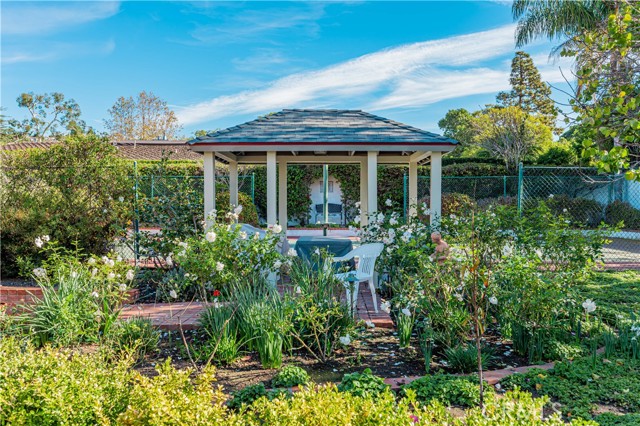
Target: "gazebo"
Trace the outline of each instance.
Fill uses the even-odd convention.
[[[414,206],[417,202],[418,165],[431,162],[430,187],[430,206],[432,222],[441,215],[441,187],[442,155],[453,150],[458,141],[359,110],[346,110],[286,109],[269,115],[197,138],[189,142],[192,151],[204,153],[204,204],[205,216],[215,208],[215,192],[216,160],[228,164],[230,201],[231,205],[238,205],[238,165],[267,164],[267,224],[278,222],[285,230],[288,222],[287,207],[287,164],[341,164],[356,163],[360,165],[360,182],[361,224],[365,226],[369,214],[376,212],[378,196],[377,166],[381,164],[409,165],[409,192],[410,216],[416,214]]]

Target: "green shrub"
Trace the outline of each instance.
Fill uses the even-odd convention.
[[[537,157],[536,163],[541,165],[550,166],[571,166],[577,163],[577,158],[575,152],[571,148],[564,146],[559,147],[553,147],[548,150],[542,154]]]
[[[304,385],[309,383],[310,379],[308,374],[303,368],[296,366],[292,365],[288,365],[279,370],[272,380],[272,387],[290,387]]]
[[[77,248],[86,254],[102,254],[112,245],[116,237],[123,236],[133,213],[131,187],[123,161],[118,158],[116,148],[106,140],[93,134],[68,136],[47,150],[29,150],[3,156],[3,166],[0,181],[0,203],[2,207],[0,218],[0,258],[3,276],[14,276],[18,273],[16,263],[19,256],[39,263],[42,259],[38,249],[33,243],[38,235],[48,235],[67,249]]]
[[[267,390],[262,382],[254,385],[250,385],[238,391],[232,393],[232,398],[227,401],[227,406],[232,409],[237,410],[245,406],[249,406],[264,396],[266,400],[270,401],[277,398],[284,397],[289,397],[291,394],[287,390],[279,389]]]
[[[468,343],[445,349],[444,355],[449,365],[455,372],[464,373],[471,373],[477,370],[477,350],[474,344]],[[483,369],[487,369],[491,364],[493,356],[493,350],[489,347],[485,346],[481,348],[481,357]]]
[[[569,360],[586,355],[584,347],[578,343],[566,343],[555,340],[551,340],[545,344],[544,355],[551,360]]]
[[[116,418],[128,407],[130,389],[135,375],[128,361],[109,362],[99,353],[85,354],[68,350],[58,350],[48,346],[38,351],[31,345],[24,345],[11,338],[0,339],[0,425],[77,425],[116,424]]]
[[[418,401],[425,404],[435,400],[447,405],[454,405],[470,407],[478,405],[480,400],[480,394],[478,378],[470,376],[457,376],[446,374],[436,374],[417,379],[402,387],[402,393],[406,395],[408,390],[414,391]],[[491,387],[485,386],[485,393],[491,389]]]
[[[595,227],[599,225],[604,218],[603,211],[603,206],[598,201],[590,199],[578,197],[572,197],[562,194],[558,194],[545,200],[545,202],[552,212],[558,216],[562,215],[567,216],[576,224],[591,227]]]
[[[237,221],[240,223],[246,223],[255,226],[259,225],[258,213],[256,207],[253,203],[250,196],[244,193],[240,192],[238,194],[238,203],[242,206],[242,210]],[[216,194],[216,210],[219,212],[228,212],[234,210],[230,204],[230,194],[226,190],[225,192],[217,191]]]
[[[605,221],[607,224],[615,226],[620,222],[624,222],[623,229],[640,230],[640,210],[633,207],[630,203],[617,200],[607,206],[605,212]]]
[[[443,217],[454,215],[459,216],[468,214],[476,208],[475,202],[472,198],[465,194],[455,193],[450,193],[448,194],[442,194],[442,204],[441,211]],[[420,206],[424,202],[428,207],[430,204],[430,197],[426,197],[418,201]],[[423,221],[427,221],[429,218],[419,211],[418,217]]]
[[[117,356],[128,355],[137,360],[141,359],[147,354],[157,350],[160,336],[159,331],[154,328],[150,319],[138,317],[134,317],[127,320],[122,320],[115,323],[110,329],[105,338],[107,345]]]
[[[390,389],[389,385],[385,384],[383,378],[373,375],[371,369],[367,368],[361,373],[357,372],[343,375],[341,382],[338,386],[338,390],[342,392],[349,392],[355,396],[366,397],[377,397]]]

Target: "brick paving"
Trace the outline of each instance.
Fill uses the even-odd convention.
[[[141,317],[148,318],[152,321],[153,325],[161,329],[169,331],[179,330],[182,326],[182,330],[190,330],[198,328],[198,319],[201,312],[206,308],[207,304],[199,302],[179,302],[176,303],[134,304],[125,306],[121,313],[121,318]],[[376,327],[383,328],[393,328],[393,324],[391,318],[387,313],[381,311],[374,313],[372,297],[367,284],[361,282],[357,305],[357,313],[359,318],[364,321],[371,321]],[[280,286],[278,290],[282,293],[285,290]]]

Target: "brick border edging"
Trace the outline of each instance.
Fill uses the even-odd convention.
[[[0,306],[14,307],[20,305],[33,303],[33,299],[42,297],[43,292],[41,287],[24,286],[20,287],[14,286],[4,286],[0,285]],[[123,304],[129,304],[136,301],[139,297],[140,293],[139,289],[130,289],[126,291],[127,297],[123,302]]]

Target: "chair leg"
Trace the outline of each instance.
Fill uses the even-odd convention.
[[[359,286],[359,283],[355,283],[352,293],[351,286],[347,282],[345,286],[348,310],[352,316],[355,316],[357,311],[357,298]]]
[[[376,291],[373,278],[370,278],[369,281],[369,285],[372,297],[375,312],[378,313],[378,307],[377,300]]]

